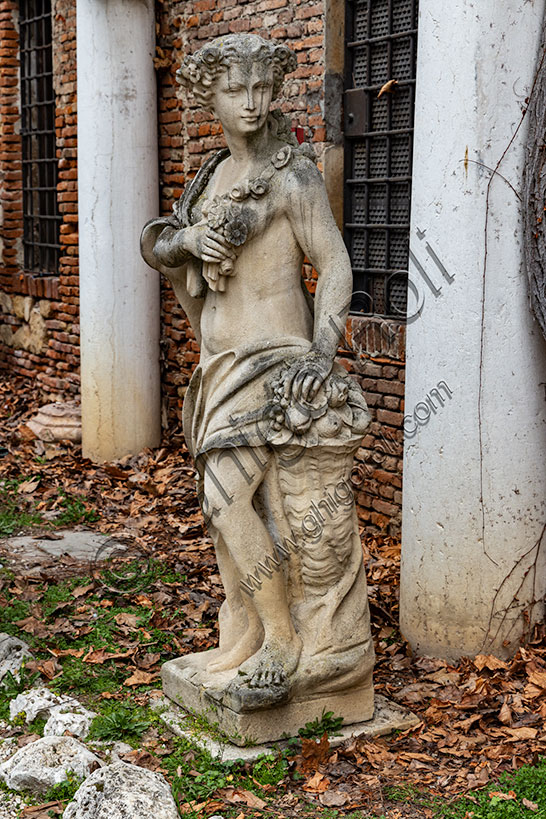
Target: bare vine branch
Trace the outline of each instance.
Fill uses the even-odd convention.
[[[528,111],[529,128],[525,151],[525,158],[523,174],[523,194],[524,256],[529,282],[531,307],[546,339],[546,232],[545,228],[546,208],[546,145],[545,141],[546,127],[546,13],[545,10],[541,33],[540,48],[533,90],[529,100]]]

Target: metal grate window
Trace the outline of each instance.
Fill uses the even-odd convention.
[[[344,100],[345,164],[345,237],[352,261],[354,276],[353,311],[388,316],[405,317],[407,309],[407,276],[409,253],[409,240],[418,4],[418,0],[348,0],[346,28],[346,88]],[[393,90],[377,96],[389,79],[398,81]]]
[[[55,127],[55,98],[53,84],[52,25],[51,0],[19,0],[21,86],[23,195],[23,217],[24,229],[23,240],[25,269],[30,272],[44,275],[57,273],[60,250],[59,237],[60,218],[57,201],[57,169]]]

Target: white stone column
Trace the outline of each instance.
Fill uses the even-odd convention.
[[[156,82],[153,61],[155,50],[154,0],[77,0],[78,156],[80,292],[83,454],[97,461],[111,460],[160,444],[159,301],[159,278],[140,258],[139,238],[143,223],[159,213]]]
[[[522,261],[520,190],[526,128],[524,122],[500,167],[487,194],[491,173],[516,132],[532,85],[544,0],[526,3],[420,0],[420,16],[411,243],[412,302],[420,301],[421,313],[408,323],[408,339],[401,593],[401,630],[417,652],[452,658],[480,653],[510,654],[526,629],[526,618],[541,619],[546,585],[546,401],[546,345],[529,310],[526,276]]]

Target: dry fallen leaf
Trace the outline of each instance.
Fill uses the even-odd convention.
[[[505,702],[501,708],[498,717],[499,721],[506,725],[510,725],[512,722],[512,713],[510,708],[506,702]]]
[[[59,801],[46,803],[41,805],[25,807],[22,812],[21,816],[31,819],[50,819],[51,815],[61,816],[64,810],[64,805]]]
[[[529,800],[524,797],[522,800],[523,805],[527,808],[532,811],[538,811],[538,804]]]
[[[38,665],[38,669],[48,680],[52,680],[61,669],[55,660],[48,660],[43,662]]]
[[[40,478],[34,479],[27,480],[23,482],[19,485],[17,490],[19,494],[30,494],[35,491],[38,486],[40,482]]]
[[[136,670],[129,678],[124,681],[124,686],[130,686],[145,685],[150,684],[155,681],[159,678],[159,673],[150,673],[140,670]]]
[[[126,626],[130,628],[137,628],[137,615],[133,613],[121,612],[115,615],[114,619],[117,624],[121,626]]]
[[[341,807],[351,800],[347,793],[342,793],[338,791],[333,791],[329,790],[319,795],[319,800],[321,804],[327,807]]]
[[[486,668],[489,670],[494,671],[500,669],[508,669],[508,664],[493,655],[477,655],[473,662],[476,668],[480,671]]]
[[[378,94],[378,100],[384,93],[394,93],[399,83],[397,79],[392,79],[383,85]]]
[[[303,786],[303,790],[312,793],[322,793],[329,789],[330,781],[324,775],[317,771]]]
[[[546,689],[546,671],[537,671],[535,670],[529,674],[529,679],[530,683],[536,686],[541,689]]]
[[[488,796],[492,799],[495,798],[503,801],[507,801],[516,800],[517,796],[515,792],[511,790],[507,793],[496,791],[489,792]]]
[[[302,738],[301,745],[302,745],[301,756],[301,769],[304,773],[318,770],[318,766],[326,763],[330,755],[330,745],[326,731],[318,743],[313,739]]]
[[[90,583],[90,584],[83,586],[76,587],[72,592],[72,595],[76,598],[80,597],[86,594],[95,587],[95,583]]]
[[[161,766],[161,761],[155,756],[145,749],[137,749],[122,755],[122,759],[127,762],[147,769],[155,772],[168,773]]]
[[[506,734],[515,740],[519,741],[524,740],[535,739],[538,733],[537,729],[528,727],[521,727],[519,728],[509,728],[505,730]]]
[[[268,803],[261,799],[251,792],[243,789],[230,787],[221,789],[218,792],[226,801],[233,804],[244,802],[247,806],[261,810],[262,810]]]

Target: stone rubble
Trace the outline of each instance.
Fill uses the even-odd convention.
[[[19,679],[19,672],[25,660],[32,658],[32,654],[27,643],[17,638],[11,636],[5,633],[0,633],[0,682],[9,672],[17,679]]]
[[[12,819],[19,816],[22,809],[26,807],[26,803],[20,795],[16,794],[9,794],[4,792],[0,792],[0,819]]]
[[[38,718],[49,720],[52,715],[60,709],[81,713],[82,706],[76,699],[69,697],[61,697],[56,695],[44,686],[39,688],[31,689],[20,694],[10,701],[10,719],[13,721],[17,716],[23,712],[25,713],[25,720],[27,724],[31,723]]]
[[[44,736],[63,736],[66,731],[81,739],[87,739],[92,721],[96,715],[96,712],[90,711],[80,705],[72,705],[62,706],[54,708],[44,728]]]
[[[102,761],[77,740],[71,737],[44,737],[21,748],[10,758],[0,765],[0,777],[10,789],[35,793],[42,793],[66,780],[69,772],[82,779],[86,778],[98,767],[103,765]]]
[[[75,699],[70,697],[59,697],[45,687],[41,687],[24,692],[10,701],[10,717],[13,721],[20,713],[25,713],[25,721],[27,725],[37,718],[47,719],[44,729],[44,736],[63,736],[66,731],[82,739],[88,736],[91,723],[97,713],[87,709]]]
[[[74,799],[67,807],[63,815],[63,819],[148,819],[152,816],[156,819],[179,819],[179,814],[169,786],[163,776],[145,769],[123,762],[118,762],[94,772],[80,787],[76,793]]]

